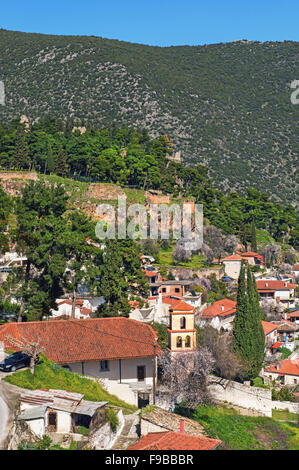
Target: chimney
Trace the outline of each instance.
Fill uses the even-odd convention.
[[[223,304],[221,306],[221,310],[224,311],[224,307],[225,308]]]
[[[180,419],[180,433],[184,433],[184,419]]]

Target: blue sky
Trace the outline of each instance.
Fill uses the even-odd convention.
[[[299,40],[299,0],[151,0],[147,1],[139,0],[14,0],[0,3],[0,27],[5,29],[39,33],[71,35],[90,35],[158,46],[207,44],[232,41],[242,39],[265,41]]]

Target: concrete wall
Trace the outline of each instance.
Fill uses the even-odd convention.
[[[225,267],[225,271],[226,275],[234,279],[238,279],[240,271],[241,265],[241,261],[223,261]]]
[[[153,358],[149,357],[143,357],[143,358],[121,359],[121,382],[128,383],[128,384],[139,383],[137,379],[137,366],[145,366],[146,377],[143,383],[147,385],[152,385],[153,381]],[[108,361],[108,371],[101,371],[99,361],[95,361],[85,362],[83,366],[84,372],[82,374],[82,363],[69,363],[68,365],[72,372],[76,372],[82,375],[91,376],[112,381],[119,382],[120,378],[120,369],[119,360]]]
[[[35,419],[26,421],[27,424],[32,432],[37,435],[41,437],[45,434],[45,419],[43,418],[39,418],[41,419]]]

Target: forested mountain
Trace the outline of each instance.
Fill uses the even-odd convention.
[[[299,105],[291,104],[291,82],[299,77],[299,45],[294,42],[263,43],[246,41],[194,47],[188,46],[162,48],[128,43],[96,37],[54,36],[0,30],[0,79],[4,82],[6,95],[5,106],[0,106],[0,121],[7,121],[25,114],[31,121],[48,114],[63,118],[71,117],[101,127],[126,125],[146,129],[152,138],[167,133],[187,164],[207,165],[214,184],[225,191],[234,189],[242,193],[250,186],[268,192],[273,200],[295,203],[298,190],[296,175],[299,146]]]

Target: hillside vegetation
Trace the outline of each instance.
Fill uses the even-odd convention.
[[[274,201],[296,202],[298,183],[297,176],[299,135],[298,120],[299,106],[290,104],[291,82],[299,77],[298,43],[288,41],[263,43],[247,41],[202,46],[154,47],[94,37],[54,36],[0,30],[0,79],[5,83],[6,105],[0,107],[0,120],[13,119],[25,114],[31,121],[48,114],[63,118],[72,118],[102,126],[123,124],[146,129],[152,138],[167,132],[177,149],[182,151],[183,160],[189,164],[199,163],[207,166],[216,186],[225,191],[234,189],[243,194],[248,186],[268,191]]]
[[[45,356],[41,355],[40,363],[36,365],[34,375],[31,374],[29,369],[16,372],[6,377],[4,380],[19,387],[32,390],[43,388],[44,389],[60,389],[83,394],[85,399],[91,401],[108,401],[110,405],[118,406],[123,408],[129,412],[136,410],[136,407],[128,404],[117,397],[108,393],[99,383],[90,379],[83,377],[78,374],[69,371],[51,361]]]

